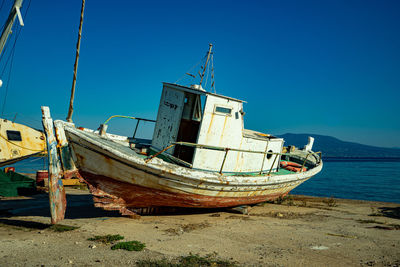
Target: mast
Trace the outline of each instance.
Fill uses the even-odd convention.
[[[66,119],[68,122],[72,122],[73,106],[74,97],[75,93],[75,89],[77,73],[78,63],[79,57],[80,45],[82,29],[83,20],[84,14],[85,0],[82,0],[81,14],[80,21],[78,36],[77,46],[76,51],[76,56],[74,66],[73,80],[72,85],[70,102],[69,107],[68,115]]]
[[[209,61],[212,49],[212,45],[213,46],[210,42],[209,47],[209,51],[207,53],[207,58],[205,64],[203,68],[203,72],[201,76],[200,84],[199,85],[201,86],[205,73],[207,66],[207,65]]]
[[[20,9],[22,5],[23,0],[15,0],[12,8],[11,9],[10,13],[6,22],[0,38],[0,55],[2,54],[4,47],[9,36],[12,32],[12,27],[17,16],[18,16],[19,22],[21,26],[25,26],[24,25]],[[0,79],[0,87],[2,86],[2,82]]]

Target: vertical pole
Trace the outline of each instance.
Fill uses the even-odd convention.
[[[70,102],[69,107],[68,115],[66,119],[68,122],[72,122],[73,106],[74,97],[75,93],[75,89],[77,73],[78,63],[79,57],[80,45],[82,29],[83,20],[84,12],[85,0],[82,0],[81,14],[80,21],[78,36],[78,38],[76,50],[76,56],[74,66],[73,80],[72,85]]]
[[[203,69],[203,74],[202,72],[200,83],[199,85],[201,86],[204,76],[207,66],[208,62],[209,61],[212,49],[212,45],[213,46],[210,42],[209,46],[209,50],[207,54],[207,58]]]
[[[266,146],[266,147],[263,154],[263,158],[261,167],[259,175],[260,174],[261,176],[263,169],[263,168],[265,161],[267,151],[269,143],[268,140]]]
[[[220,172],[218,173],[222,174],[222,172],[226,159],[229,149],[230,148],[225,148],[225,152],[226,150],[224,157],[220,170]]]
[[[133,138],[134,139],[135,138],[139,123],[140,123],[140,119],[138,119],[137,122],[134,132],[132,139]]]
[[[65,190],[61,179],[62,177],[61,165],[60,160],[58,156],[57,149],[57,142],[54,134],[53,121],[50,115],[50,111],[48,107],[42,107],[42,120],[44,131],[46,135],[48,155],[48,159],[49,191],[49,197],[51,217],[51,223],[54,224],[64,219],[66,207],[66,199]]]

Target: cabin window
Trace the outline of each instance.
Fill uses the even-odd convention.
[[[215,106],[215,113],[223,115],[227,115],[230,116],[232,111],[232,108],[230,108],[219,106]]]
[[[6,131],[7,137],[7,139],[10,141],[22,141],[21,135],[20,131],[16,131],[8,130]]]
[[[270,159],[271,158],[273,154],[269,154],[274,152],[271,150],[269,150],[267,155],[267,159]]]

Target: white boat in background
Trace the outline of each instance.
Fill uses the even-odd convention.
[[[55,121],[58,148],[67,152],[63,154],[49,153],[56,165],[59,165],[60,176],[76,176],[86,183],[94,197],[95,206],[109,210],[118,210],[125,215],[134,215],[149,208],[168,207],[185,207],[208,208],[231,207],[253,204],[284,197],[289,191],[321,171],[323,165],[320,153],[311,152],[313,138],[303,150],[284,148],[284,140],[269,134],[244,129],[244,118],[243,101],[218,94],[205,91],[202,87],[203,77],[212,52],[210,47],[199,85],[185,86],[172,83],[164,83],[152,140],[145,142],[125,138],[125,143],[106,134],[107,124],[102,124],[98,133],[76,128],[73,124],[61,121]],[[44,125],[53,125],[48,107],[42,107]],[[45,128],[47,135],[53,135],[52,129]],[[56,144],[48,143],[49,149]]]

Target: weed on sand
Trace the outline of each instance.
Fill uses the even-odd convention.
[[[135,240],[135,241],[120,242],[116,244],[111,247],[112,250],[121,249],[127,250],[130,251],[142,251],[145,247],[146,246],[145,244]]]
[[[55,225],[51,225],[48,229],[53,231],[56,232],[63,232],[70,231],[80,228],[76,226],[71,226],[59,224],[53,224]]]
[[[141,260],[136,262],[137,266],[142,267],[188,267],[196,266],[197,267],[207,266],[220,267],[234,267],[238,266],[236,262],[221,259],[217,258],[215,254],[207,255],[204,257],[200,256],[197,254],[191,254],[187,256],[183,256],[173,260],[161,259],[163,260]]]
[[[90,238],[87,239],[90,241],[96,241],[101,242],[105,244],[110,244],[116,241],[124,239],[124,236],[118,235],[120,234],[113,235],[107,234],[109,235],[97,236]]]

